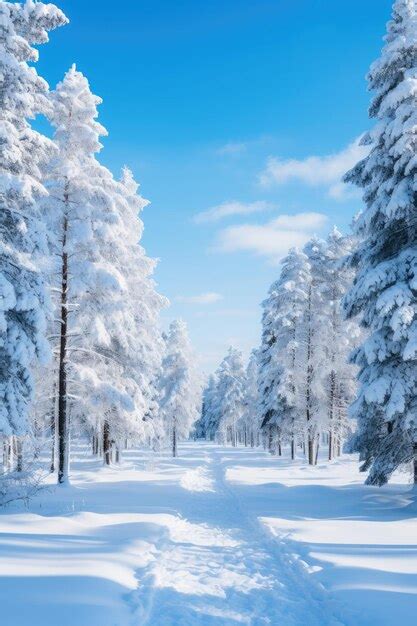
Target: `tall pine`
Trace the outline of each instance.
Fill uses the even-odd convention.
[[[28,1],[24,4],[0,2],[0,69],[1,79],[0,102],[0,432],[7,436],[24,434],[28,428],[28,413],[33,395],[32,367],[36,359],[46,354],[45,327],[45,313],[47,306],[43,277],[40,267],[40,261],[47,251],[46,242],[46,231],[39,208],[39,201],[46,193],[41,181],[41,168],[53,148],[51,142],[31,128],[28,120],[48,111],[47,84],[28,63],[36,61],[39,53],[31,46],[48,42],[48,31],[67,23],[64,14],[53,5]]]
[[[345,300],[346,314],[351,317],[360,314],[362,323],[369,336],[353,357],[360,369],[360,392],[352,410],[358,421],[357,447],[363,462],[362,470],[369,470],[367,483],[383,485],[400,465],[414,460],[414,479],[417,483],[417,228],[416,207],[417,193],[417,8],[415,0],[396,0],[381,57],[371,66],[368,79],[373,96],[369,114],[377,123],[365,140],[370,146],[370,154],[346,175],[346,180],[363,188],[366,207],[356,222],[356,232],[363,242],[351,259],[357,268],[356,281]]]

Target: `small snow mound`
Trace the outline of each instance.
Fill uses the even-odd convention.
[[[189,491],[200,492],[214,492],[214,483],[211,477],[207,468],[203,467],[199,467],[194,469],[188,470],[182,477],[180,482],[181,487]]]

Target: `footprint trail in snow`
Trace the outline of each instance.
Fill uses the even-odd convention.
[[[227,483],[221,449],[213,447],[205,456],[205,463],[196,469],[187,470],[180,485],[190,492],[185,518],[174,518],[156,559],[146,571],[138,574],[139,585],[132,602],[136,607],[131,625],[152,626],[236,626],[240,624],[250,626],[344,626],[348,623],[340,614],[340,610],[321,587],[314,585],[302,565],[284,547],[267,536],[256,518],[251,516],[239,500],[231,485]]]

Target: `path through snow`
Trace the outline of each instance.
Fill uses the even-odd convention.
[[[205,497],[187,501],[186,511],[187,519],[181,519],[175,523],[155,562],[147,569],[146,578],[152,580],[151,603],[147,595],[150,585],[140,586],[132,602],[145,604],[137,611],[138,623],[144,626],[233,626],[240,624],[251,626],[339,626],[345,623],[339,608],[321,586],[312,583],[304,566],[266,535],[256,518],[251,516],[225,479],[224,449],[205,445],[204,464],[185,473],[180,485],[194,485],[194,491],[206,491]],[[197,476],[203,477],[201,490],[197,489],[193,479]],[[193,480],[189,481],[187,477],[191,472]],[[188,447],[195,452],[196,447]]]

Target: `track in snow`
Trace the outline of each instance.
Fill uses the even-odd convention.
[[[279,543],[268,536],[256,518],[249,511],[225,476],[227,465],[233,457],[233,450],[207,444],[191,444],[183,447],[184,460],[197,452],[204,452],[201,465],[186,470],[179,484],[190,493],[179,508],[180,517],[174,520],[161,544],[155,561],[145,570],[138,573],[139,589],[129,598],[132,605],[137,605],[131,625],[144,626],[236,626],[240,624],[251,626],[344,626],[348,623],[338,607],[324,589],[313,583],[304,565],[293,555],[285,542]]]

